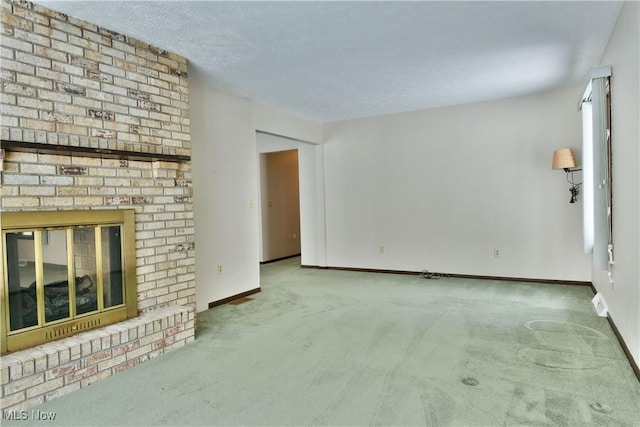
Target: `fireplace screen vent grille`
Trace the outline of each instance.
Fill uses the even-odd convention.
[[[1,309],[2,353],[30,347],[34,345],[72,335],[78,332],[133,317],[137,314],[135,272],[135,245],[134,214],[132,210],[112,210],[108,211],[73,211],[11,212],[2,214],[2,226],[3,280]]]
[[[101,325],[101,318],[95,319],[73,325],[69,325],[65,324],[64,326],[53,329],[45,333],[46,340],[53,340],[61,338],[72,335],[78,332],[95,328]]]

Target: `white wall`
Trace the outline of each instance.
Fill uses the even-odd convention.
[[[602,58],[601,65],[612,65],[611,87],[612,111],[613,218],[615,254],[616,262],[612,269],[615,279],[613,284],[609,283],[606,271],[593,271],[593,282],[598,292],[602,293],[608,305],[610,314],[635,360],[640,366],[640,175],[639,171],[640,157],[640,132],[639,128],[640,106],[640,86],[639,81],[640,69],[640,3],[627,1],[624,4],[608,45]]]
[[[237,96],[222,93],[211,88],[210,84],[199,70],[189,67],[191,125],[192,129],[192,159],[196,245],[196,293],[197,311],[206,310],[209,303],[259,287],[259,214],[258,159],[256,141],[256,131],[261,130],[315,143],[322,142],[322,126],[318,124]],[[223,265],[223,272],[218,274],[218,265]]]
[[[568,146],[580,153],[580,117],[576,107],[581,88],[541,95],[333,123],[325,125],[326,220],[327,224],[327,265],[332,266],[419,271],[425,269],[438,272],[494,276],[589,281],[589,257],[582,253],[582,204],[569,204],[569,188],[563,172],[551,170],[552,150]],[[494,257],[494,249],[500,249],[500,258]],[[385,246],[385,254],[379,254],[379,246]]]
[[[264,132],[314,144],[321,144],[323,141],[323,129],[321,124],[310,120],[293,115],[285,111],[264,105],[257,102],[252,102],[252,118],[254,129]]]
[[[258,208],[251,206],[251,200],[257,200],[257,168],[255,154],[255,136],[251,129],[250,102],[245,100],[211,91],[189,71],[190,77],[192,128],[192,166],[194,186],[194,205],[196,260],[196,302],[198,312],[207,309],[209,303],[259,287],[258,245],[256,240],[257,232]],[[223,273],[218,274],[218,265],[222,265]]]

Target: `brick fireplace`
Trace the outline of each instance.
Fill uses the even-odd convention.
[[[137,286],[137,317],[22,350],[3,354],[0,369],[2,389],[1,404],[3,410],[22,410],[83,387],[194,340],[195,306],[195,264],[187,62],[183,57],[129,37],[22,0],[2,0],[1,79],[1,212],[32,211],[133,209],[135,224],[135,275]],[[7,319],[3,302],[2,317]]]

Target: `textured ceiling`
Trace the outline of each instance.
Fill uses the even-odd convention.
[[[377,2],[282,2],[278,1],[240,2],[198,1],[36,1],[50,8],[150,43],[184,56],[208,77],[214,87],[322,122],[408,111],[529,94],[586,84],[589,67],[598,64],[621,8],[621,1],[589,2],[420,2],[381,1]]]

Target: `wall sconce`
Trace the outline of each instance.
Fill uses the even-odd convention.
[[[567,180],[571,185],[570,190],[571,196],[570,203],[574,203],[577,201],[577,197],[579,193],[579,188],[582,183],[576,183],[573,176],[574,172],[583,170],[581,168],[577,168],[573,152],[571,148],[562,148],[564,149],[555,150],[553,154],[552,169],[562,169],[565,171]]]

